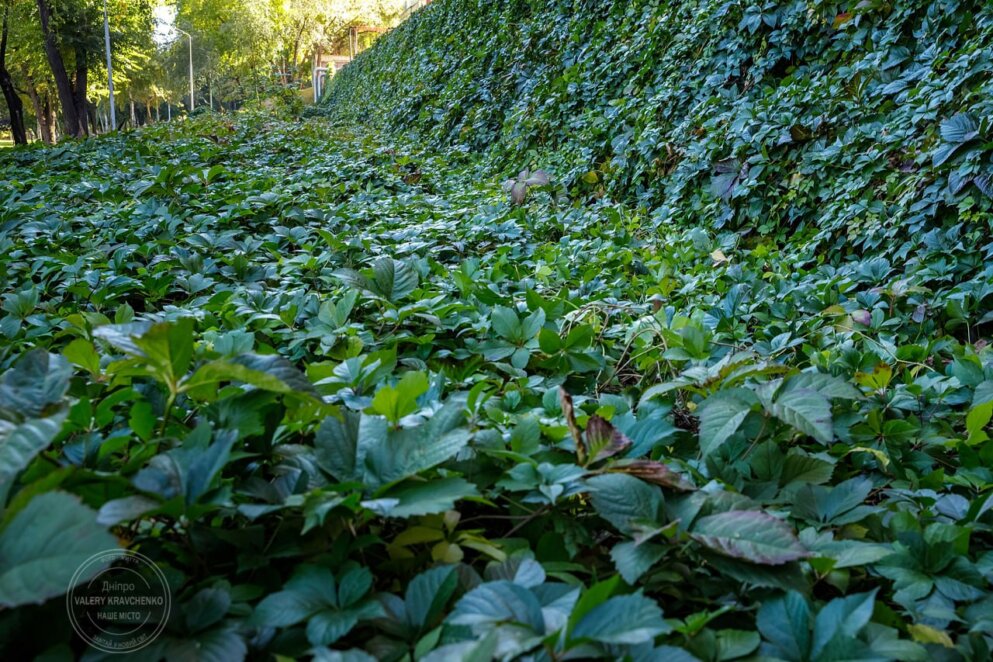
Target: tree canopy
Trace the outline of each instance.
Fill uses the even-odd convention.
[[[402,0],[107,0],[116,102],[124,126],[145,123],[162,115],[162,104],[189,106],[189,42],[182,32],[191,34],[196,104],[213,108],[232,107],[270,94],[278,87],[298,88],[310,86],[312,61],[321,53],[343,48],[345,28],[352,25],[391,26],[403,10]],[[51,143],[57,135],[80,136],[108,129],[109,90],[104,52],[103,0],[2,0],[6,31],[0,62],[0,81],[9,115],[19,129],[33,119],[32,133]],[[15,131],[18,143],[26,140],[24,131]]]

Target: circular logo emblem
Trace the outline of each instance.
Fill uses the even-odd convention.
[[[171,595],[164,574],[152,561],[143,555],[129,550],[113,549],[93,555],[78,567],[71,581],[66,601],[70,621],[77,634],[92,647],[107,653],[127,653],[143,648],[161,634],[167,623],[171,606]]]

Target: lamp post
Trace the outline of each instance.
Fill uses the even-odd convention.
[[[192,47],[192,36],[187,32],[177,27],[175,29],[179,32],[187,36],[189,40],[189,68],[190,90],[190,111],[192,112],[195,108],[194,85],[193,60]]]
[[[116,109],[114,95],[114,89],[112,75],[112,70],[111,47],[107,6],[107,0],[104,0],[103,6],[104,16],[104,30],[105,42],[106,60],[108,72],[108,79],[109,99],[111,126],[112,130],[117,130]]]

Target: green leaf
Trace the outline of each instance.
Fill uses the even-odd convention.
[[[424,372],[407,372],[399,381],[395,387],[387,385],[377,390],[371,405],[373,411],[386,417],[394,426],[405,416],[414,412],[418,409],[417,398],[427,392],[430,386],[428,375]]]
[[[194,659],[206,662],[219,662],[227,660],[244,660],[248,653],[246,641],[239,633],[229,628],[215,627],[194,634],[185,639],[165,639],[163,659]],[[148,650],[154,650],[156,644],[152,643]],[[142,649],[143,654],[147,649]]]
[[[454,400],[447,403],[424,424],[414,427],[387,431],[384,418],[362,416],[358,438],[360,448],[355,457],[360,457],[364,449],[363,466],[363,480],[369,487],[374,488],[410,477],[441,464],[455,455],[468,444],[471,435],[469,430],[462,426],[464,419],[464,406],[461,402]]]
[[[160,507],[161,503],[155,500],[139,495],[134,495],[108,501],[101,506],[97,516],[97,523],[103,526],[114,526],[124,522],[135,520],[147,513]]]
[[[762,636],[773,648],[773,654],[784,660],[800,662],[808,659],[811,643],[811,612],[806,600],[802,595],[794,591],[788,591],[784,597],[767,601],[759,609],[756,620],[757,627]]]
[[[660,545],[649,543],[638,544],[631,541],[622,541],[613,547],[610,554],[619,573],[628,584],[634,585],[641,576],[651,568],[664,554],[665,548]]]
[[[378,294],[392,302],[396,303],[411,293],[418,285],[418,274],[409,264],[386,257],[377,260],[373,266],[373,280]]]
[[[656,636],[670,632],[671,628],[663,619],[662,611],[655,602],[639,594],[613,597],[592,609],[582,617],[569,634],[572,641],[590,640],[613,644],[639,644],[653,640]]]
[[[829,482],[834,470],[834,465],[819,457],[815,457],[797,449],[791,449],[784,459],[779,480],[780,484],[784,487],[794,483],[802,483],[819,484]]]
[[[382,257],[375,261],[371,270],[371,279],[363,274],[350,269],[337,270],[334,274],[350,286],[395,304],[410,294],[416,289],[418,282],[418,274],[411,266],[404,262],[395,260],[389,257]]]
[[[361,567],[347,571],[339,580],[337,592],[337,606],[343,608],[351,607],[364,597],[373,584],[373,576],[367,568]]]
[[[700,421],[699,433],[701,453],[705,456],[710,455],[723,445],[740,427],[756,402],[755,396],[745,389],[734,388],[718,392],[705,400],[697,411]]]
[[[205,588],[196,593],[184,606],[184,614],[187,630],[191,632],[198,632],[206,629],[217,623],[227,614],[232,602],[231,597],[227,590],[219,588]]]
[[[960,144],[976,139],[979,135],[979,128],[977,120],[971,114],[965,113],[959,113],[941,122],[940,127],[941,138],[946,142]]]
[[[376,662],[376,658],[361,650],[362,649],[337,650],[324,647],[316,647],[307,652],[313,655],[312,662]]]
[[[563,345],[562,341],[558,333],[547,328],[541,328],[538,335],[539,345],[542,352],[550,355],[555,354],[561,350]]]
[[[529,349],[524,348],[517,348],[511,355],[511,361],[510,362],[513,367],[519,370],[525,369],[529,363],[531,354]]]
[[[973,406],[968,412],[966,419],[966,428],[968,435],[968,442],[972,444],[980,443],[988,439],[985,429],[993,417],[993,401],[989,401],[978,405]]]
[[[872,482],[865,478],[854,478],[831,487],[812,485],[803,485],[794,492],[792,500],[792,513],[796,517],[817,523],[839,525],[851,524],[865,518],[873,512],[871,508],[861,506],[873,488]]]
[[[662,511],[663,501],[661,491],[656,487],[629,475],[617,473],[609,473],[588,478],[586,482],[591,492],[590,497],[596,513],[622,532],[628,531],[634,522],[643,521],[657,522]]]
[[[712,552],[708,552],[704,550],[702,556],[717,572],[750,588],[770,588],[782,591],[805,585],[806,579],[798,561],[775,566],[753,563]]]
[[[533,415],[527,415],[521,417],[511,432],[510,439],[511,450],[522,455],[530,456],[538,451],[540,447],[541,433],[540,424],[538,418]]]
[[[406,482],[391,488],[376,499],[362,502],[363,506],[384,517],[405,518],[440,513],[452,509],[458,500],[479,495],[475,486],[461,478],[443,478],[420,483],[414,482]]]
[[[811,657],[816,659],[833,643],[839,640],[854,639],[872,617],[877,589],[870,592],[858,594],[832,600],[817,614],[814,625]]]
[[[377,443],[387,435],[386,422],[383,418],[365,416],[359,413],[345,410],[342,419],[332,416],[327,417],[318,429],[315,440],[316,452],[316,460],[319,466],[341,482],[361,481],[364,475],[363,470],[364,460],[367,448]]]
[[[88,371],[94,375],[100,374],[100,357],[93,344],[88,340],[81,338],[76,338],[65,347],[62,351],[62,355],[71,363]]]
[[[359,622],[359,613],[350,610],[346,611],[323,610],[311,617],[306,628],[307,639],[313,646],[326,646],[334,643],[350,632]]]
[[[544,634],[544,620],[540,604],[534,594],[528,589],[513,583],[501,580],[483,584],[470,591],[458,601],[449,619],[452,624],[475,626],[484,624],[493,625],[506,622],[518,623],[529,627],[537,634]]]
[[[830,443],[834,436],[832,424],[831,407],[830,402],[822,395],[816,391],[805,388],[784,388],[768,409],[769,413],[801,432],[810,436],[824,444]]]
[[[545,570],[538,561],[520,556],[514,556],[497,565],[491,565],[486,569],[485,576],[487,580],[505,579],[519,585],[529,588],[535,588],[543,585],[547,577]]]
[[[322,603],[314,601],[313,597],[302,593],[286,591],[281,591],[268,596],[258,605],[255,611],[255,618],[258,623],[278,627],[290,626],[305,620],[322,608]]]
[[[590,347],[593,342],[595,332],[593,326],[587,324],[583,324],[574,327],[570,330],[564,342],[564,347],[570,350],[577,350]]]
[[[243,353],[230,360],[230,364],[244,369],[228,373],[224,378],[237,380],[264,390],[282,393],[293,391],[317,396],[317,391],[305,375],[301,372],[289,361],[281,356],[274,354],[265,355],[250,353]]]
[[[100,552],[117,549],[117,540],[97,523],[95,512],[81,503],[77,497],[61,492],[51,492],[36,496],[6,526],[0,534],[0,606],[13,607],[25,604],[41,604],[50,598],[64,594],[68,589],[75,572],[88,558]],[[85,582],[102,569],[94,564],[85,576],[78,577],[76,581]]]
[[[237,438],[237,432],[230,430],[221,430],[213,435],[208,423],[203,423],[188,435],[182,446],[153,457],[149,464],[135,475],[133,483],[138,489],[155,494],[166,500],[182,494],[187,505],[195,503],[213,487],[214,481],[226,464]]]
[[[99,326],[93,330],[93,337],[101,339],[120,351],[133,356],[142,356],[142,349],[136,344],[135,339],[148,332],[152,324],[146,321],[117,324],[106,324]]]
[[[979,128],[977,120],[971,115],[966,113],[959,113],[943,121],[940,126],[940,131],[943,142],[935,151],[932,158],[932,162],[935,167],[940,166],[950,159],[953,154],[965,145],[979,138]]]
[[[65,358],[37,349],[24,353],[0,378],[0,420],[18,422],[33,418],[43,418],[50,408],[62,401],[72,375],[72,368]]]
[[[159,378],[168,383],[175,384],[187,371],[193,359],[193,318],[183,318],[173,323],[163,323],[152,326],[146,333],[133,338],[134,345],[138,348]]]
[[[182,472],[187,503],[194,503],[211,488],[215,478],[226,465],[232,448],[237,441],[237,435],[234,431],[224,430],[214,433],[212,441],[208,441],[208,432],[203,426],[197,430],[203,430],[202,437],[197,437],[194,443],[187,443],[174,456]],[[192,434],[190,440],[194,439]]]
[[[546,315],[543,309],[539,308],[525,317],[521,324],[521,335],[520,342],[526,342],[532,340],[538,335],[545,322]]]
[[[700,518],[693,526],[690,533],[691,537],[710,549],[722,554],[760,564],[779,565],[809,556],[809,552],[800,544],[792,528],[781,520],[762,512],[740,510],[720,513]]]
[[[993,380],[987,380],[977,385],[974,391],[972,403],[972,408],[989,402],[993,402]]]
[[[287,582],[283,590],[267,596],[256,606],[253,616],[254,623],[278,627],[291,626],[306,620],[323,609],[337,605],[336,581],[329,569],[320,566],[304,565],[298,567],[292,578]]]
[[[409,624],[421,631],[436,620],[455,591],[458,585],[458,576],[455,571],[455,566],[449,565],[432,568],[417,575],[408,585],[404,596],[406,619]]]
[[[137,436],[145,441],[149,441],[152,437],[157,419],[154,413],[151,403],[141,400],[132,405],[129,413],[128,424]]]
[[[761,638],[757,632],[728,629],[724,629],[717,632],[716,646],[717,652],[716,656],[718,660],[732,660],[745,657],[756,650],[761,642]]]
[[[500,631],[492,631],[479,639],[444,645],[432,651],[423,657],[419,662],[448,662],[454,660],[462,662],[490,662],[497,657],[497,649],[500,639]]]
[[[877,562],[893,553],[893,548],[889,545],[843,539],[835,540],[832,532],[817,533],[812,527],[800,532],[799,538],[801,542],[814,556],[833,560],[832,569],[836,569],[859,566],[863,566]]]
[[[498,335],[511,342],[518,342],[523,341],[522,325],[515,310],[504,306],[494,306],[490,314],[491,325],[493,329]]]
[[[22,423],[13,425],[0,421],[0,509],[6,503],[7,497],[19,473],[25,469],[37,455],[47,448],[60,432],[67,415],[66,410],[48,418],[27,420]]]
[[[863,397],[861,392],[852,384],[836,376],[817,372],[801,372],[787,379],[783,389],[798,390],[805,389],[815,391],[829,399],[859,400]]]

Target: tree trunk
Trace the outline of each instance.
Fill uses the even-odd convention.
[[[87,100],[88,68],[88,54],[84,48],[77,46],[75,50],[76,63],[75,78],[73,97],[80,123],[80,128],[84,136],[89,134],[88,121],[90,105]]]
[[[97,112],[96,104],[88,102],[84,100],[84,105],[83,109],[84,115],[88,117],[89,121],[88,123],[94,133],[98,133]]]
[[[47,126],[51,141],[50,144],[56,144],[61,138],[57,121],[55,106],[51,94],[46,91],[43,107],[46,118],[47,116]]]
[[[33,83],[29,82],[26,91],[32,103],[37,126],[38,137],[47,143],[46,136],[46,132],[42,129],[44,120],[42,113],[41,101],[37,91],[34,87]]]
[[[46,144],[53,144],[53,138],[50,121],[50,113],[47,100],[47,94],[44,96],[39,92],[35,82],[29,75],[25,74],[27,84],[24,91],[31,101],[36,119],[38,134],[38,138]]]
[[[303,20],[295,37],[293,45],[292,70],[293,81],[297,81],[298,72],[298,66],[299,44],[307,24],[306,20]]]
[[[51,12],[47,0],[37,0],[45,53],[54,78],[63,114],[64,123],[67,134],[73,137],[82,137],[86,135],[85,126],[86,118],[85,113],[81,116],[78,109],[76,95],[65,67],[64,61],[56,43],[56,38],[50,27]],[[85,89],[81,95],[85,98]],[[85,84],[85,73],[82,80]]]
[[[24,121],[23,104],[13,85],[9,72],[6,67],[6,53],[8,33],[8,19],[9,5],[5,5],[2,26],[2,35],[0,35],[0,86],[9,110],[12,137],[15,144],[27,144],[27,135]]]

